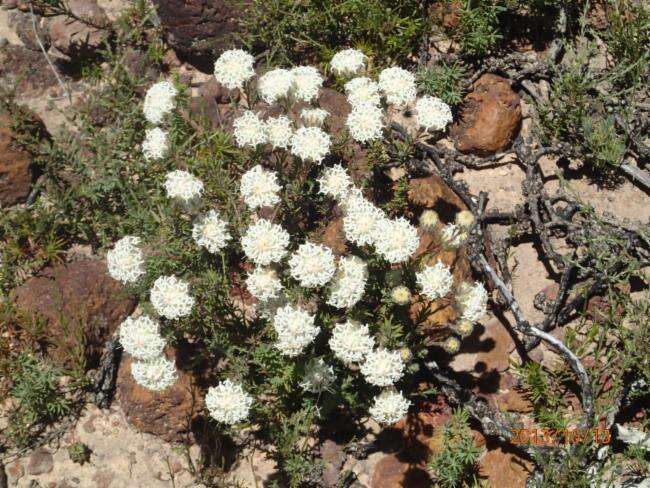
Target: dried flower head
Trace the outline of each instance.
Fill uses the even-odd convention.
[[[470,228],[474,224],[475,220],[474,216],[472,212],[468,210],[460,211],[456,216],[455,221],[456,225],[466,229]]]
[[[461,320],[456,324],[455,331],[463,338],[468,337],[474,330],[474,323],[468,320]]]
[[[305,366],[305,373],[300,385],[303,390],[318,394],[324,391],[328,391],[336,378],[332,366],[326,364],[322,358],[312,358]]]
[[[396,304],[401,306],[410,304],[412,296],[410,290],[405,286],[396,286],[391,291],[391,298]]]
[[[437,213],[433,210],[428,209],[423,211],[420,217],[420,225],[422,229],[428,232],[431,232],[435,230],[437,225],[439,221],[439,217]]]
[[[442,230],[441,235],[442,241],[446,248],[447,247],[453,249],[460,247],[467,239],[468,236],[466,232],[456,224],[447,224]]]
[[[450,354],[454,354],[458,352],[460,348],[461,343],[460,342],[456,337],[450,336],[444,341],[443,346],[446,352]]]

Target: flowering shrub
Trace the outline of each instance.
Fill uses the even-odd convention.
[[[221,175],[226,179],[236,174],[236,198],[203,182],[176,154],[165,124],[175,117],[173,104],[180,91],[167,81],[154,84],[145,97],[144,112],[147,121],[158,126],[148,128],[140,151],[147,162],[168,161],[169,170],[160,183],[175,223],[151,243],[145,235],[122,237],[108,253],[109,274],[142,291],[144,315],[130,317],[121,325],[120,340],[126,352],[133,356],[133,378],[144,387],[164,392],[176,379],[173,363],[164,354],[167,336],[179,347],[190,342],[210,365],[203,375],[214,379],[205,396],[206,411],[222,429],[249,424],[271,432],[265,425],[285,422],[298,411],[322,423],[337,412],[361,422],[369,416],[381,424],[393,424],[402,418],[417,397],[419,363],[430,352],[408,311],[415,299],[425,303],[425,313],[433,313],[435,303],[455,303],[460,320],[450,328],[456,333],[438,345],[454,353],[486,310],[487,295],[482,285],[456,282],[450,267],[435,259],[435,249],[416,256],[423,235],[435,233],[440,219],[432,209],[420,213],[418,225],[398,212],[388,212],[372,201],[339,158],[346,145],[360,144],[377,151],[386,143],[389,112],[412,111],[419,126],[414,137],[425,137],[428,131],[443,131],[452,118],[450,107],[429,95],[418,98],[414,75],[396,66],[381,71],[376,82],[366,70],[368,58],[360,52],[349,48],[334,55],[330,71],[347,80],[344,91],[352,108],[341,135],[329,132],[327,112],[315,102],[326,78],[313,66],[272,69],[257,77],[251,55],[241,50],[226,51],[215,63],[214,74],[219,84],[239,92],[239,112],[233,122],[233,137],[243,162]],[[437,238],[448,248],[457,248],[467,239],[474,221],[472,213],[460,212],[455,222],[446,225]],[[339,215],[348,252],[342,254],[329,247],[322,238],[322,227]],[[265,116],[260,106],[279,108],[280,116]]]

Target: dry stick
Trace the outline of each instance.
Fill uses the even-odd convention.
[[[569,364],[579,380],[581,390],[582,402],[584,412],[581,424],[581,428],[590,428],[593,424],[594,407],[593,400],[593,393],[589,377],[584,367],[577,356],[561,341],[548,333],[530,324],[525,317],[518,303],[506,285],[488,263],[483,254],[478,253],[476,258],[483,271],[492,281],[505,301],[515,318],[516,324],[515,328],[521,333],[538,338],[546,342],[563,356]]]
[[[650,190],[650,175],[648,172],[644,171],[639,168],[628,163],[624,163],[619,166],[619,169],[625,173],[632,181],[634,183],[638,183],[642,185],[646,190]]]
[[[55,67],[51,61],[37,32],[36,23],[36,19],[33,10],[32,2],[29,2],[29,6],[31,17],[32,29],[36,40],[48,64],[55,76],[59,85],[62,90],[64,94],[68,99],[70,105],[72,105],[72,101],[70,93],[66,88]]]

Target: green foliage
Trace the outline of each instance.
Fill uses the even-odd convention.
[[[450,105],[458,105],[462,100],[461,82],[465,74],[465,69],[458,61],[450,62],[443,61],[429,67],[421,68],[417,74],[418,85],[423,93],[441,98],[445,102]]]
[[[445,426],[442,444],[444,449],[435,455],[429,462],[429,467],[433,473],[438,486],[448,488],[480,486],[477,467],[478,460],[482,453],[481,449],[476,446],[469,425],[469,414],[464,410],[457,410]]]
[[[460,12],[458,31],[455,34],[456,39],[459,43],[462,51],[470,56],[477,57],[483,56],[494,50],[502,39],[502,35],[499,26],[499,15],[507,9],[498,2],[487,0],[468,0],[464,7]]]
[[[11,385],[10,394],[16,402],[10,413],[9,424],[6,434],[10,441],[19,446],[27,446],[39,432],[47,425],[61,418],[72,410],[72,402],[66,398],[64,389],[60,385],[60,380],[64,372],[27,352],[23,352],[11,366],[10,375]]]
[[[253,0],[243,21],[245,30],[244,39],[251,49],[267,50],[266,58],[270,64],[304,64],[306,60],[318,63],[327,63],[336,51],[346,46],[357,48],[374,57],[379,66],[405,62],[410,54],[416,52],[427,25],[420,2],[415,0],[396,2],[384,0],[310,0],[299,2],[291,0]]]
[[[85,444],[81,442],[76,442],[69,445],[68,450],[68,454],[70,459],[74,462],[82,465],[89,461],[92,453],[91,449]]]

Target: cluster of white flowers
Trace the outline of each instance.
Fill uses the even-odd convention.
[[[257,88],[262,98],[266,103],[271,104],[278,102],[279,100],[287,98],[293,85],[294,76],[288,69],[278,68],[269,71],[260,77],[257,84]]]
[[[322,286],[328,283],[332,278],[336,270],[333,252],[327,246],[307,242],[300,245],[297,250],[293,253],[288,262],[291,274],[303,287],[312,288]]]
[[[329,390],[335,379],[335,375],[332,366],[326,364],[322,358],[317,359],[313,358],[305,366],[305,373],[300,385],[303,390],[318,394],[324,391]]]
[[[421,225],[422,229],[428,232],[433,232],[436,228],[439,221],[439,217],[437,213],[433,210],[427,209],[421,215],[419,220]]]
[[[367,354],[365,360],[361,365],[360,369],[367,382],[376,386],[389,386],[393,384],[401,378],[404,372],[405,364],[399,351],[391,351],[384,349],[377,349]]]
[[[154,359],[146,361],[136,361],[131,364],[131,373],[136,382],[147,389],[155,391],[161,391],[171,386],[177,380],[177,373],[174,363],[161,355]]]
[[[406,415],[411,403],[399,392],[389,389],[384,391],[375,397],[373,406],[368,410],[373,419],[382,424],[394,424]]]
[[[366,356],[371,352],[374,346],[374,340],[370,335],[368,325],[346,321],[348,322],[336,324],[332,332],[332,336],[329,341],[329,345],[335,356],[342,361],[347,364],[363,361]]]
[[[262,121],[258,115],[248,109],[241,116],[234,120],[233,125],[233,132],[237,145],[241,147],[245,147],[247,146],[254,147],[260,144],[264,144],[268,141],[267,130],[267,126],[264,121]]]
[[[459,226],[455,224],[448,224],[442,229],[441,233],[442,241],[444,245],[450,248],[457,248],[463,244],[468,236],[466,232]]]
[[[260,266],[266,266],[273,262],[278,262],[286,255],[290,237],[288,233],[279,225],[264,219],[260,219],[249,227],[241,240],[242,247],[247,257],[256,264]]]
[[[337,200],[343,199],[347,194],[352,186],[352,181],[346,170],[339,164],[334,166],[325,168],[318,180],[319,186],[319,192],[323,194],[331,197]]]
[[[244,391],[242,385],[232,382],[229,378],[220,383],[215,387],[210,387],[205,397],[205,404],[212,418],[227,425],[233,425],[243,421],[248,417],[254,399]]]
[[[362,52],[355,49],[346,49],[336,53],[331,60],[330,65],[334,73],[340,76],[351,76],[356,74],[365,68],[366,57]]]
[[[266,122],[266,128],[268,141],[274,149],[280,148],[285,149],[289,147],[293,133],[293,130],[290,119],[286,116],[282,115],[283,116],[268,118]]]
[[[383,113],[380,107],[369,104],[362,104],[353,106],[352,110],[348,116],[346,122],[350,134],[356,141],[364,143],[373,140],[377,140],[383,137],[382,131],[384,126],[383,119]]]
[[[131,355],[136,359],[145,361],[154,359],[161,355],[166,344],[159,331],[159,324],[148,316],[144,315],[137,318],[129,317],[124,320],[120,326],[119,333],[119,340],[125,352]]]
[[[401,285],[394,287],[391,291],[391,297],[394,302],[399,305],[406,305],[411,303],[412,295],[408,287]]]
[[[141,241],[139,237],[131,236],[125,236],[116,242],[113,249],[108,251],[106,256],[109,275],[113,278],[125,284],[132,283],[144,274],[144,260],[142,252],[139,247]]]
[[[415,112],[417,123],[424,128],[428,130],[444,130],[449,123],[453,120],[451,109],[445,102],[438,98],[429,96],[423,96],[415,103]]]
[[[473,286],[465,283],[461,286],[457,296],[457,301],[461,314],[462,319],[473,323],[478,321],[486,314],[486,310],[488,298],[487,292],[482,284],[476,281]]]
[[[214,75],[217,81],[229,89],[233,89],[242,88],[244,83],[255,75],[254,67],[254,59],[252,55],[240,49],[234,49],[223,52],[214,64]]]
[[[415,100],[416,96],[416,87],[414,75],[408,71],[398,67],[393,67],[382,70],[379,76],[379,87],[385,96],[387,103],[394,105],[398,107],[402,107]]]
[[[199,247],[205,247],[209,253],[218,253],[226,246],[231,237],[227,228],[227,222],[222,219],[216,210],[211,210],[206,214],[201,216],[196,219],[193,225],[192,232],[192,237]]]
[[[152,305],[158,314],[169,319],[176,319],[190,314],[196,300],[189,295],[189,285],[188,283],[173,276],[160,276],[154,283],[150,291],[150,300]]]
[[[294,357],[300,354],[304,349],[308,345],[314,340],[320,329],[314,323],[315,317],[304,310],[291,304],[287,304],[276,311],[272,321],[273,325],[278,337],[276,344],[277,349],[284,355],[290,357]]]
[[[378,106],[381,101],[379,85],[367,77],[359,77],[351,80],[344,85],[348,101],[353,108],[362,105],[368,105]]]
[[[153,124],[160,124],[165,116],[175,108],[175,98],[178,92],[172,83],[168,81],[161,81],[152,85],[148,90],[145,96],[143,107],[143,112],[147,121]]]
[[[253,271],[249,273],[246,280],[246,284],[249,291],[254,297],[263,302],[277,297],[283,287],[276,271],[272,268],[256,267]]]
[[[325,121],[329,115],[329,112],[321,108],[305,108],[301,110],[300,115],[304,125],[307,127],[321,127],[324,125]]]
[[[438,261],[434,266],[425,266],[423,270],[416,274],[416,280],[424,295],[431,300],[436,300],[445,296],[450,292],[453,285],[453,278],[450,269],[443,262]]]
[[[368,276],[366,263],[361,259],[353,255],[340,258],[338,265],[338,269],[330,285],[327,303],[338,308],[351,308],[361,299],[364,293]]]
[[[383,219],[379,220],[378,225],[374,226],[372,233],[372,237],[377,253],[389,262],[393,264],[406,262],[413,254],[417,249],[419,245],[419,237],[416,228],[412,225],[403,217],[395,219]]]
[[[300,66],[294,68],[290,71],[293,78],[293,83],[290,92],[292,97],[298,101],[309,102],[316,97],[323,83],[323,79],[318,69],[312,66]]]
[[[167,154],[169,150],[169,145],[167,135],[167,133],[158,127],[145,130],[145,138],[142,144],[142,151],[146,160],[158,160],[164,158]]]
[[[343,229],[347,240],[359,246],[374,244],[376,235],[375,229],[387,220],[383,212],[373,204],[355,192],[351,192],[348,197],[345,203],[345,212],[343,220]]]
[[[319,164],[329,153],[331,142],[330,136],[318,127],[303,127],[296,130],[291,139],[291,153],[305,161],[311,161]]]
[[[241,176],[240,190],[243,198],[248,207],[252,210],[262,207],[267,207],[272,206],[279,202],[280,198],[278,194],[280,190],[276,173],[265,169],[260,165],[256,165]]]
[[[170,198],[175,198],[185,203],[188,203],[200,197],[204,188],[203,183],[197,178],[186,171],[182,170],[175,170],[167,173],[164,184],[167,193]]]

